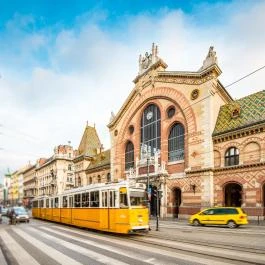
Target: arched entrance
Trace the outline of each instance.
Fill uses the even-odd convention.
[[[242,187],[240,184],[236,183],[227,183],[224,188],[225,202],[225,206],[229,207],[232,206],[237,207],[241,207],[242,201]]]
[[[179,188],[175,188],[173,191],[173,217],[178,218],[179,212],[179,208],[181,204],[181,189]]]

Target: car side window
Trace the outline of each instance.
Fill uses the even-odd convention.
[[[225,209],[221,208],[219,209],[215,209],[214,212],[215,210],[215,214],[220,215],[226,214]]]
[[[214,215],[222,215],[223,214],[222,209],[214,209],[213,212]]]
[[[202,213],[205,215],[213,215],[214,213],[214,209],[209,209],[207,210],[206,210]]]
[[[226,210],[226,214],[238,214],[238,213],[237,209],[231,208],[227,208]]]

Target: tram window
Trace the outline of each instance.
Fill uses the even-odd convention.
[[[57,197],[55,197],[54,202],[54,208],[59,208],[59,198]]]
[[[69,199],[69,208],[72,208],[73,206],[73,196],[70,196]]]
[[[116,195],[115,191],[109,191],[110,200],[109,207],[115,207],[116,196],[114,195]]]
[[[102,207],[108,207],[108,195],[107,197],[108,192],[106,191],[102,191]]]
[[[46,199],[46,208],[49,208],[49,199]]]
[[[82,207],[89,207],[89,192],[85,192],[87,193],[82,193]]]
[[[40,200],[40,208],[44,208],[44,200]]]
[[[147,203],[145,203],[146,198],[145,197],[146,195],[145,191],[130,191],[130,200],[131,206],[143,206]]]
[[[51,202],[51,208],[54,208],[54,199],[52,197]]]
[[[127,193],[120,193],[120,208],[127,208],[128,206]]]
[[[65,208],[67,208],[68,204],[68,197],[67,196],[63,196],[63,203],[62,207]]]
[[[90,193],[91,198],[91,202],[90,206],[93,207],[99,207],[99,191],[95,191]]]
[[[80,205],[81,201],[81,194],[75,194],[74,197],[74,207],[78,207],[76,208],[81,207],[81,203]]]
[[[38,208],[38,201],[33,201],[33,208]]]

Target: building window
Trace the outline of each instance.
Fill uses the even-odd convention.
[[[134,168],[134,146],[132,142],[130,141],[126,144],[125,155],[125,170],[127,170],[131,168]]]
[[[154,154],[156,150],[160,150],[161,146],[161,116],[159,108],[155,105],[151,104],[144,110],[141,121],[141,150],[146,150],[151,152],[151,155],[155,155]],[[142,153],[141,151],[141,157],[143,154]]]
[[[111,182],[111,176],[109,172],[107,175],[107,182]]]
[[[185,159],[184,158],[184,128],[182,124],[178,123],[171,128],[168,140],[168,158],[169,162],[173,161],[177,161]]]
[[[68,165],[68,170],[71,171],[72,169],[71,168],[71,164]]]
[[[99,174],[97,178],[98,179],[98,183],[101,183],[101,176]]]
[[[81,177],[79,175],[77,181],[77,186],[81,187],[79,186],[81,186]]]
[[[238,165],[239,163],[239,151],[236,147],[232,147],[228,149],[225,154],[225,166],[229,166]]]
[[[168,118],[172,118],[175,114],[176,111],[174,106],[172,106],[167,110],[167,114]]]
[[[129,133],[132,134],[133,134],[134,130],[134,126],[132,125],[130,125],[129,128]]]

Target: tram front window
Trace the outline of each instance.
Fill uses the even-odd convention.
[[[127,194],[120,194],[120,208],[127,208],[128,206],[127,198]]]
[[[146,204],[146,192],[144,191],[130,191],[130,200],[131,206],[145,206]]]

